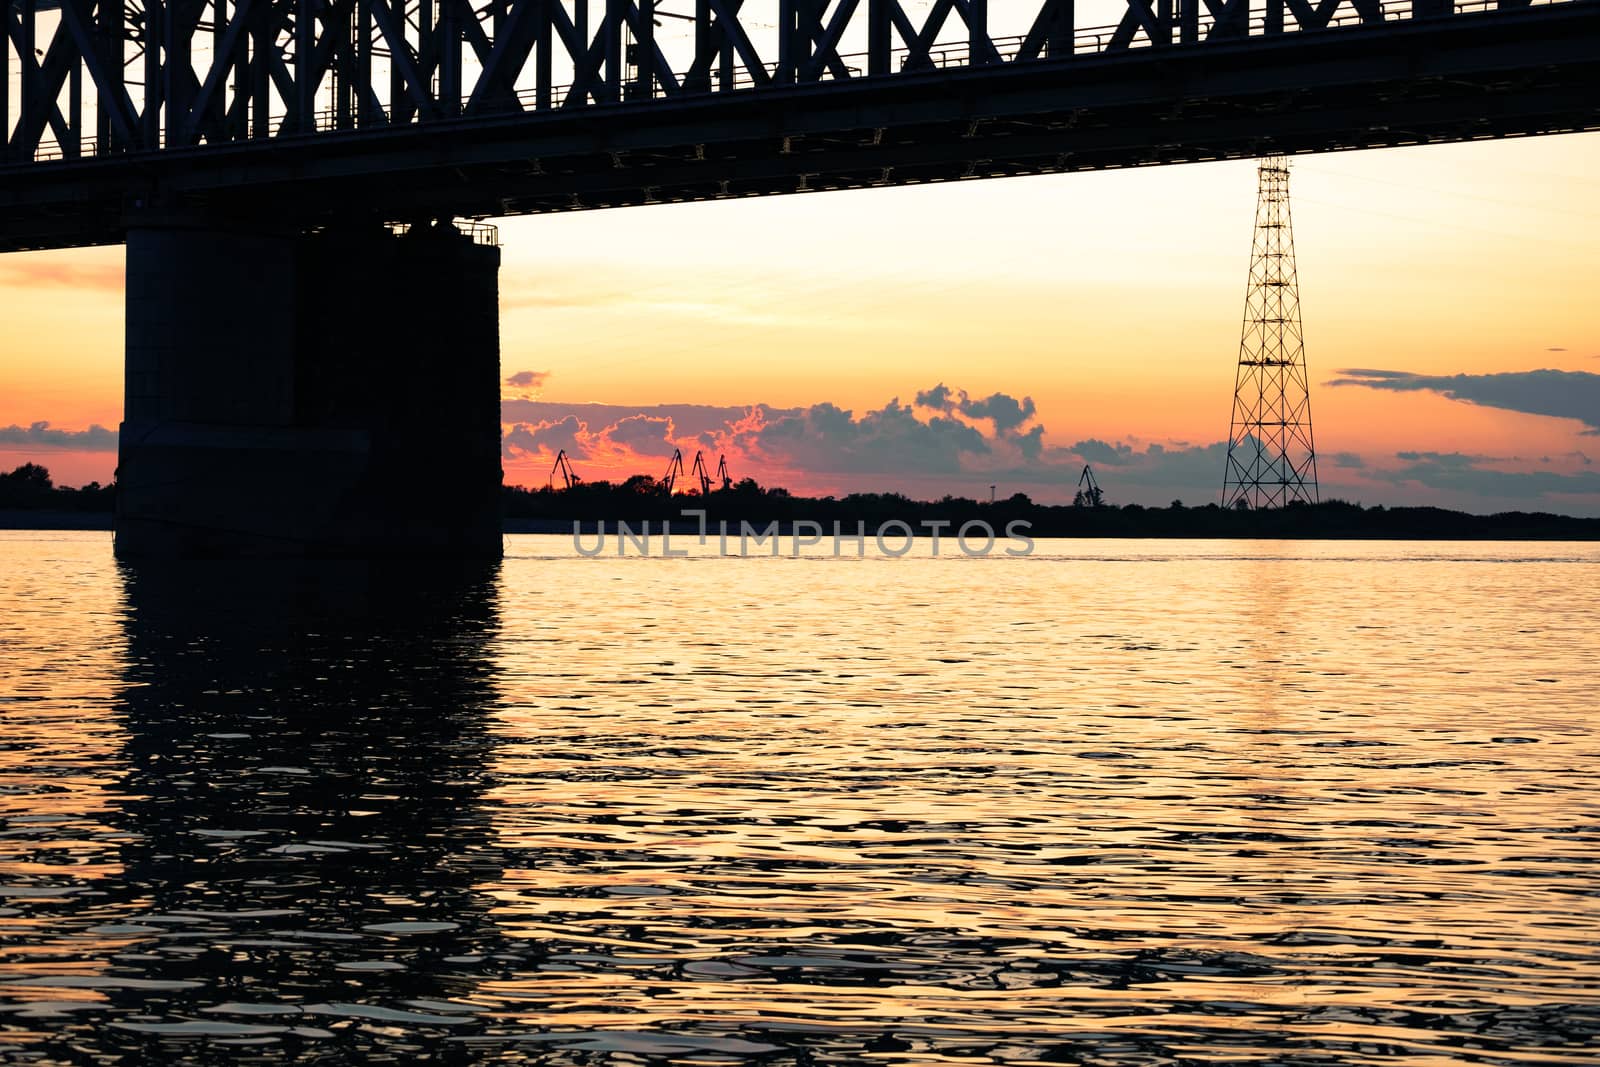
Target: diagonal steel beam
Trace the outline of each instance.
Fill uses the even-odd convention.
[[[1071,55],[1074,47],[1074,0],[1044,0],[1013,61],[1027,61],[1043,57],[1060,58]]]
[[[497,30],[489,59],[484,65],[465,107],[465,112],[470,114],[484,107],[490,98],[499,98],[515,104],[515,82],[525,64],[539,36],[538,4],[532,0],[511,4],[509,13]]]
[[[715,17],[715,25],[721,29],[726,38],[745,65],[746,71],[756,86],[768,84],[772,79],[737,17],[737,12],[743,0],[733,0],[733,7],[729,8],[729,0],[708,0]]]
[[[397,20],[387,0],[368,0],[368,6],[378,30],[388,45],[391,64],[398,69],[407,91],[420,116],[431,117],[437,114],[436,103],[428,90],[428,84],[420,72],[417,55],[404,34],[404,23]],[[401,17],[405,18],[403,7]],[[526,2],[518,7],[527,6]]]
[[[928,46],[923,42],[921,33],[908,17],[898,0],[880,0],[885,9],[889,23],[900,36],[909,53],[904,64],[904,69],[924,69],[933,66]],[[887,53],[889,43],[885,40],[882,46]],[[948,11],[948,0],[941,0],[945,5]],[[934,14],[930,12],[929,24]],[[944,16],[940,15],[940,25]]]
[[[1123,51],[1128,48],[1139,30],[1143,29],[1152,45],[1170,44],[1170,25],[1152,8],[1151,0],[1125,0],[1126,7],[1107,47],[1108,52]],[[1304,2],[1302,0],[1286,0],[1291,4]]]
[[[129,95],[119,79],[113,77],[90,32],[88,24],[88,7],[83,0],[62,0],[60,17],[75,41],[83,63],[96,89],[100,108],[107,113],[118,134],[131,143],[136,137],[137,118]]]
[[[988,31],[988,0],[955,0],[955,10],[968,28],[968,64],[974,66],[1001,63],[1001,58]]]
[[[850,77],[849,70],[838,53],[838,45],[852,17],[859,6],[859,0],[840,0],[821,35],[814,38],[815,50],[803,69],[800,81],[814,81],[819,79],[825,66],[833,76],[841,79]]]
[[[201,124],[219,89],[231,72],[234,62],[235,49],[253,15],[253,5],[267,0],[236,0],[235,12],[227,25],[221,43],[214,51],[210,70],[196,95],[182,124],[182,144],[198,143]]]
[[[17,155],[30,158],[38,151],[46,127],[52,130],[65,151],[71,138],[71,128],[60,110],[58,101],[61,89],[66,81],[71,63],[70,34],[58,25],[41,64],[35,57],[33,4],[8,7],[8,22],[21,67],[22,95],[22,110],[14,136],[12,148]]]
[[[646,34],[646,28],[649,24],[636,0],[625,0],[624,17],[634,32],[636,39],[642,42],[648,42],[654,65],[652,72],[653,77],[660,82],[669,95],[680,91],[679,82],[663,52],[655,40],[653,32]]]

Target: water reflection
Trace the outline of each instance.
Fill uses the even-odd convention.
[[[110,566],[79,570],[78,582],[65,584],[51,567],[18,565],[43,553],[30,543],[21,557],[0,550],[0,693],[0,939],[0,1062],[49,1037],[58,1026],[105,1001],[92,985],[107,969],[118,943],[86,929],[95,923],[77,917],[91,914],[121,886],[125,834],[118,824],[127,734],[110,704],[122,685],[122,633],[115,610],[119,589]]]
[[[400,573],[346,565],[293,568],[202,564],[123,570],[124,685],[121,691],[121,807],[108,820],[118,833],[118,877],[74,896],[50,916],[60,970],[12,980],[3,991],[40,1024],[41,1046],[65,1057],[70,1049],[157,1063],[197,1053],[196,1043],[260,1046],[273,1056],[297,1045],[397,1062],[472,1024],[471,1008],[455,1002],[494,951],[489,899],[474,888],[497,877],[503,862],[490,843],[482,799],[489,739],[482,716],[493,692],[483,649],[496,626],[495,573]]]
[[[454,576],[357,569],[115,571],[107,542],[20,548],[0,536],[0,708],[0,1061],[157,1064],[231,1061],[845,1064],[1255,1062],[1587,1064],[1600,1029],[1594,870],[1600,739],[1592,725],[1592,592],[1600,550],[1504,547],[1498,560],[1389,546],[1072,545],[1019,560],[578,559],[552,539],[517,539],[499,569]]]

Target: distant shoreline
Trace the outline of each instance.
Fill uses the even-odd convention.
[[[1188,529],[1165,509],[1144,509],[1133,515],[1118,514],[1121,521],[1106,521],[1125,509],[1101,509],[1074,529],[1064,530],[1054,523],[1037,523],[1026,532],[1036,540],[1116,539],[1421,541],[1600,541],[1600,519],[1515,513],[1484,517],[1446,511],[1432,517],[1436,523],[1430,532],[1339,524],[1319,529],[1314,522],[1287,528],[1280,522],[1265,521],[1266,529],[1248,529],[1243,522],[1227,522],[1228,529],[1210,528],[1202,522]],[[0,509],[0,531],[114,531],[114,515],[109,513],[50,510]],[[571,535],[572,519],[547,517],[507,517],[502,521],[505,534]],[[795,520],[745,520],[762,532],[774,521],[782,537],[793,536]],[[645,521],[652,533],[661,533],[663,519],[624,519],[632,531],[640,532]],[[699,529],[695,521],[672,521],[672,536],[695,536]],[[1400,512],[1398,526],[1414,526],[1409,511],[1434,509],[1392,509],[1379,513],[1386,516]],[[919,518],[901,519],[922,539],[928,535]],[[600,526],[600,520],[579,520],[585,536],[592,536]],[[740,519],[725,519],[731,537],[739,536]],[[617,531],[617,519],[603,519],[608,535]],[[881,521],[870,521],[864,526],[869,537],[876,533]],[[839,523],[842,530],[854,534],[857,520]],[[824,533],[832,533],[832,521],[819,522]],[[1258,513],[1251,518],[1269,519],[1278,513]],[[1460,524],[1441,520],[1446,517],[1459,517]],[[711,536],[715,537],[717,519],[712,519]],[[1207,515],[1206,509],[1182,509]],[[895,526],[892,536],[904,536]]]
[[[0,530],[99,530],[110,531],[114,529],[115,515],[105,512],[85,512],[56,510],[0,509]]]
[[[1107,503],[1097,487],[1079,491],[1071,504],[1039,504],[1023,493],[986,501],[948,495],[938,500],[916,500],[897,492],[856,492],[841,497],[797,495],[782,487],[764,487],[751,478],[717,484],[704,476],[681,492],[682,483],[638,474],[621,483],[580,481],[569,476],[562,488],[501,485],[499,500],[504,533],[573,534],[574,524],[591,539],[602,526],[610,536],[637,537],[670,529],[671,535],[762,540],[774,534],[812,545],[827,535],[847,540],[866,537],[900,546],[908,539],[1102,539],[1493,541],[1600,541],[1600,518],[1517,512],[1478,515],[1426,506],[1364,506],[1346,501],[1295,502],[1276,508],[1223,507],[1214,502],[1188,507],[1178,499],[1163,507]],[[115,530],[117,485],[55,486],[46,467],[30,463],[0,474],[0,530]],[[383,501],[383,509],[405,511],[402,499]]]
[[[1600,542],[1600,531],[1571,534],[1557,532],[1509,534],[1489,532],[1426,536],[1375,532],[1310,532],[1296,533],[1162,532],[1072,533],[1025,531],[1033,541],[1119,540],[1142,541],[1165,540],[1238,541],[1383,541],[1406,542]],[[506,519],[503,525],[504,534],[518,534],[571,536],[571,523]],[[674,523],[670,532],[673,538],[694,538],[699,529],[692,524]],[[786,553],[794,531],[793,524],[783,522],[777,531],[783,540],[782,551]],[[586,522],[580,527],[586,544],[593,547],[597,524]],[[729,526],[728,536],[730,543],[738,541],[737,524]],[[605,527],[608,547],[616,524],[608,522]],[[898,530],[885,534],[896,546],[901,542]],[[929,540],[928,534],[920,530],[915,533],[918,541]],[[652,522],[649,533],[660,534],[661,526]],[[855,527],[843,528],[844,533],[855,536]],[[869,542],[876,532],[869,526],[866,531]],[[765,525],[757,525],[758,532],[765,537]],[[629,528],[635,533],[641,532],[637,523]],[[715,543],[716,535],[714,530],[708,537]],[[830,525],[822,533],[832,536]],[[765,551],[765,542],[760,542],[760,551]],[[950,531],[945,531],[944,538],[951,537]]]

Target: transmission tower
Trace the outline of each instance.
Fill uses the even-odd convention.
[[[1289,169],[1286,157],[1276,155],[1263,158],[1258,167],[1258,202],[1223,489],[1223,505],[1228,507],[1275,508],[1295,501],[1313,503],[1319,501],[1310,407],[1309,383],[1305,361],[1289,199]]]

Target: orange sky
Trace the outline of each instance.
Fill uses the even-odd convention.
[[[1238,162],[582,213],[502,221],[502,368],[547,374],[537,399],[554,404],[600,403],[635,410],[657,404],[788,409],[830,403],[860,416],[940,383],[980,396],[1032,397],[1051,473],[1028,475],[1003,441],[989,454],[962,457],[960,471],[874,466],[865,450],[830,472],[808,469],[736,432],[712,445],[735,449],[736,473],[814,491],[903,488],[918,495],[1028,491],[1045,500],[1072,495],[1056,484],[1082,464],[1072,446],[1087,439],[1173,449],[1225,440],[1255,194],[1254,164]],[[1600,515],[1600,484],[1588,464],[1600,445],[1578,420],[1478,406],[1430,392],[1323,386],[1343,368],[1376,368],[1442,376],[1556,369],[1600,374],[1600,134],[1300,157],[1293,166],[1292,198],[1323,493],[1388,503],[1432,502],[1481,510],[1532,506]],[[115,455],[40,443],[24,429],[41,420],[66,431],[118,424],[121,406],[121,250],[103,249],[0,256],[0,470],[29,459],[47,464],[63,483],[110,478]],[[1395,481],[1396,453],[1466,453],[1474,471],[1546,472],[1546,495],[1471,478]],[[1112,500],[1215,499],[1221,472],[1204,479],[1196,470],[1165,475],[1101,469]],[[659,449],[621,447],[591,424],[588,478],[660,472]],[[543,485],[551,452],[510,451],[507,479]],[[998,428],[957,415],[995,444]]]

